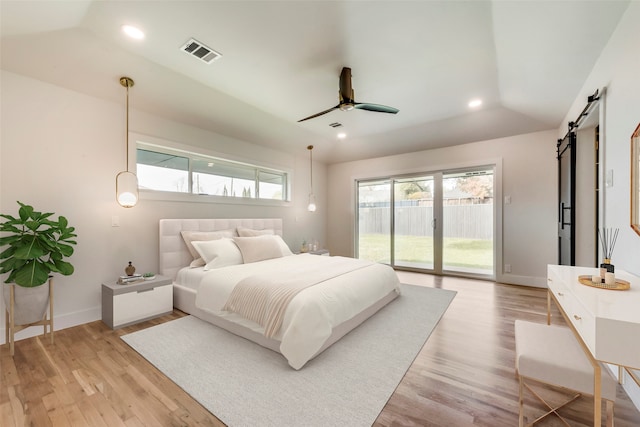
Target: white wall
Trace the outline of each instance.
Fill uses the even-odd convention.
[[[612,263],[617,267],[640,275],[640,237],[630,228],[630,136],[640,121],[640,78],[638,78],[640,67],[640,36],[637,25],[640,20],[640,2],[631,2],[618,27],[611,38],[574,103],[560,129],[566,129],[566,122],[575,119],[586,102],[587,97],[596,89],[606,87],[606,93],[604,97],[604,129],[600,129],[603,140],[604,171],[613,170],[613,186],[604,188],[604,222],[601,226],[619,228],[620,232],[613,254]]]
[[[56,276],[55,281],[55,318],[56,330],[101,318],[101,282],[114,280],[123,270],[128,261],[132,261],[139,272],[158,271],[158,219],[164,218],[239,217],[249,218],[278,217],[284,218],[284,238],[293,250],[299,248],[302,238],[317,238],[322,246],[326,244],[326,165],[314,162],[314,189],[318,202],[318,211],[312,214],[306,211],[309,182],[309,159],[305,141],[301,141],[299,152],[283,153],[137,111],[131,96],[130,131],[196,146],[261,164],[279,165],[293,172],[292,203],[288,206],[266,206],[156,201],[144,199],[133,209],[122,209],[115,201],[115,175],[125,167],[125,124],[124,105],[109,102],[2,70],[0,76],[1,92],[0,212],[17,215],[18,201],[33,205],[37,210],[54,212],[67,217],[71,225],[77,227],[78,243],[71,261],[75,268],[73,276]],[[36,327],[25,330],[19,338],[41,333],[42,329]],[[120,227],[111,227],[112,216],[119,216]],[[113,91],[123,90],[116,79]],[[4,340],[5,335],[3,330],[0,339]],[[0,311],[5,309],[2,301]]]
[[[601,55],[567,115],[559,132],[566,128],[567,121],[575,119],[583,107],[589,95],[599,88],[606,88],[604,99],[604,126],[600,128],[603,148],[603,167],[601,175],[606,171],[613,170],[613,187],[600,186],[604,192],[603,217],[600,227],[619,228],[619,236],[613,252],[612,261],[616,268],[626,270],[640,276],[640,237],[630,228],[630,137],[640,120],[640,32],[637,27],[640,20],[640,2],[631,2],[621,21]],[[638,408],[640,408],[640,389],[628,376],[625,380],[625,388]]]
[[[355,180],[458,167],[470,164],[490,164],[498,160],[502,165],[502,187],[496,189],[496,203],[501,203],[503,199],[500,195],[511,196],[511,204],[503,206],[502,253],[502,262],[498,261],[497,278],[500,282],[541,286],[546,286],[546,265],[557,261],[556,250],[557,245],[556,222],[557,191],[556,136],[554,130],[518,136],[386,157],[331,165],[328,169],[329,204],[328,221],[329,248],[337,255],[354,256]],[[502,273],[503,264],[511,264],[512,273]]]

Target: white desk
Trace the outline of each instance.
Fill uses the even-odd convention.
[[[581,284],[578,280],[579,275],[599,275],[599,269],[595,268],[548,265],[548,323],[550,323],[551,300],[554,300],[582,347],[594,367],[594,426],[599,427],[601,423],[600,366],[599,361],[630,368],[640,368],[640,323],[640,278],[623,271],[616,271],[616,277],[630,282],[632,289],[623,291],[600,289]]]

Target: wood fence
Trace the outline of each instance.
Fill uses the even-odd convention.
[[[443,236],[456,238],[493,239],[493,204],[476,204],[474,205],[443,205]],[[433,218],[432,207],[414,206],[395,208],[395,235],[433,236],[432,222]],[[359,234],[388,234],[390,227],[390,207],[359,207]]]

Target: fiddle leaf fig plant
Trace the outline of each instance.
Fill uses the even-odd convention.
[[[59,273],[63,275],[71,275],[74,271],[73,265],[64,260],[73,254],[74,250],[72,245],[78,244],[75,240],[75,228],[68,225],[68,220],[63,216],[58,216],[57,221],[50,219],[54,214],[35,211],[33,207],[17,201],[20,206],[17,218],[6,214],[0,214],[6,220],[0,224],[0,232],[4,232],[0,240],[0,248],[9,246],[0,253],[0,274],[10,273],[4,283],[13,283],[25,287],[36,287],[45,283],[51,273]]]

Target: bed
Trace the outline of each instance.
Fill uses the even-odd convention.
[[[322,256],[307,254],[293,255],[282,239],[282,219],[161,219],[159,225],[159,272],[173,279],[174,307],[281,354],[293,369],[301,369],[304,365],[398,296],[400,291],[397,275],[389,266],[351,258]],[[258,298],[243,296],[242,291],[251,296],[272,291],[266,284],[286,287],[286,291],[279,292],[279,298],[288,301],[281,306],[270,303],[260,303]],[[264,317],[268,317],[267,324],[259,322]],[[262,317],[254,315],[258,310]],[[251,286],[264,287],[257,290]]]

